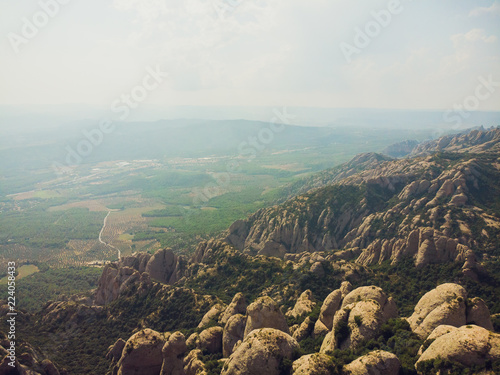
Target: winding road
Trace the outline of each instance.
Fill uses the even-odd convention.
[[[121,250],[112,245],[103,241],[102,239],[102,235],[105,229],[107,221],[108,218],[111,213],[111,211],[108,211],[108,213],[104,219],[103,226],[99,234],[99,238],[98,238],[100,243],[104,244],[104,245],[116,250],[118,253],[118,258],[120,261],[121,257]]]

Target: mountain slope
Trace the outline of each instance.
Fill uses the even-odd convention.
[[[406,256],[413,257],[416,265],[454,260],[465,261],[471,249],[479,255],[497,256],[495,244],[500,232],[500,204],[499,195],[500,168],[498,152],[489,152],[498,148],[500,137],[500,129],[496,128],[486,132],[474,131],[467,135],[460,135],[445,142],[458,151],[397,160],[374,154],[361,155],[341,167],[322,173],[301,188],[307,192],[278,206],[262,209],[247,219],[235,222],[228,230],[226,240],[237,248],[250,253],[283,257],[285,253],[311,252],[337,249],[360,248],[362,252],[357,261],[363,264],[379,263],[388,260],[395,262]],[[457,146],[462,141],[466,143],[463,148]],[[478,153],[470,153],[471,148]]]
[[[65,300],[50,302],[39,313],[19,315],[19,333],[40,355],[36,358],[50,358],[58,368],[68,368],[66,374],[163,374],[178,370],[180,374],[233,374],[237,373],[298,374],[300,365],[312,373],[324,367],[329,374],[346,374],[362,365],[365,359],[378,362],[385,373],[425,374],[435,368],[459,373],[472,366],[477,370],[500,371],[500,335],[491,331],[499,329],[500,266],[498,261],[500,232],[500,160],[498,152],[467,153],[468,147],[459,152],[443,152],[397,160],[378,154],[362,154],[342,166],[321,173],[294,188],[304,192],[280,205],[260,210],[246,220],[236,221],[222,238],[201,242],[190,260],[167,249],[157,251],[154,255],[139,253],[105,266],[92,299],[75,296]],[[19,365],[41,371],[38,359],[33,367],[29,356],[21,355]],[[500,129],[494,129],[479,137],[490,143]],[[261,357],[269,364],[255,371]],[[469,366],[461,358],[480,358]],[[462,346],[451,352],[452,342],[460,342]],[[280,343],[289,343],[290,350],[282,347]],[[0,331],[8,329],[4,321]]]

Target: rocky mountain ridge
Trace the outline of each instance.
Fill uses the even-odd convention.
[[[500,371],[500,334],[494,332],[498,316],[491,316],[490,309],[500,313],[497,298],[500,282],[497,278],[500,234],[500,156],[497,151],[500,129],[492,129],[441,141],[442,152],[396,160],[376,153],[359,155],[348,163],[320,174],[301,187],[303,192],[281,204],[258,211],[245,220],[236,221],[221,237],[201,242],[190,259],[176,254],[171,249],[162,249],[153,254],[138,253],[105,266],[97,287],[90,298],[77,296],[49,303],[37,314],[20,316],[23,334],[32,339],[32,357],[21,355],[14,373],[0,365],[0,375],[12,373],[52,375],[89,373],[87,368],[99,368],[97,374],[142,374],[210,375],[221,374],[398,374],[457,373],[469,367],[484,375]],[[76,360],[66,358],[69,348],[79,354]],[[102,345],[109,346],[106,357],[96,352]],[[411,301],[406,300],[405,288],[413,292]]]
[[[356,262],[367,265],[389,260],[394,263],[407,256],[414,258],[416,267],[432,262],[463,261],[473,258],[472,252],[487,255],[492,249],[491,238],[497,238],[500,219],[497,200],[500,175],[499,154],[489,152],[496,149],[500,139],[500,128],[485,132],[477,131],[435,143],[443,143],[455,150],[460,142],[464,142],[476,151],[485,149],[489,151],[470,155],[470,147],[459,148],[457,153],[436,154],[408,159],[391,160],[375,154],[361,155],[329,175],[321,180],[322,187],[316,187],[280,205],[260,210],[247,219],[235,222],[229,229],[225,240],[240,250],[255,254],[283,257],[287,253],[311,252],[338,249],[361,248],[362,252]]]

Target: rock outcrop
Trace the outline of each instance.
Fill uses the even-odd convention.
[[[419,301],[415,307],[414,312],[408,320],[412,330],[420,337],[424,340],[438,325],[449,325],[457,327],[466,324],[466,305],[467,293],[465,289],[459,285],[450,283],[446,283],[441,285],[425,294]]]
[[[389,261],[394,264],[405,258],[412,258],[417,268],[433,263],[466,262],[466,252],[488,243],[488,231],[480,231],[478,235],[472,235],[469,223],[481,223],[487,219],[494,226],[500,225],[497,217],[487,218],[483,208],[474,205],[480,197],[479,190],[493,184],[500,178],[495,156],[462,158],[433,155],[426,156],[420,148],[418,157],[410,159],[395,159],[372,153],[359,155],[343,165],[320,173],[309,180],[298,190],[298,195],[280,205],[262,209],[245,220],[241,220],[233,224],[226,234],[225,241],[246,253],[281,257],[287,260],[289,255],[304,252],[312,253],[337,249],[339,258],[348,259],[356,253],[358,264],[369,265]],[[461,153],[471,151],[485,153],[500,149],[500,129],[496,128],[442,138],[429,149],[422,145],[427,151],[450,150]],[[324,273],[325,262],[317,261],[312,263],[310,270],[319,277]],[[456,207],[462,208],[466,214],[466,219],[457,217]],[[381,192],[385,198],[378,201],[373,197]],[[470,146],[457,147],[464,142]],[[458,230],[453,229],[458,222]]]
[[[349,293],[343,300],[340,308],[335,314],[332,325],[333,329],[326,335],[320,350],[321,353],[326,353],[337,348],[344,349],[354,349],[358,347],[361,342],[375,337],[383,323],[392,318],[397,317],[397,309],[394,301],[391,297],[387,297],[381,288],[373,286],[367,286],[358,288]]]
[[[305,355],[293,362],[292,369],[292,375],[329,375],[333,373],[332,368],[333,366],[330,357],[326,355],[318,353],[313,354]]]
[[[422,373],[426,361],[434,361],[439,358],[442,361],[455,362],[469,369],[474,365],[484,366],[488,360],[492,362],[500,360],[500,334],[493,333],[481,327],[473,325],[467,325],[458,328],[436,338],[423,353],[416,363],[417,370]]]
[[[466,314],[466,324],[473,324],[482,327],[491,331],[495,331],[491,319],[491,315],[489,310],[486,304],[481,298],[475,297],[468,301],[467,309]]]
[[[160,249],[153,255],[145,253],[137,253],[131,256],[122,258],[120,261],[106,265],[99,280],[94,299],[95,305],[106,305],[117,299],[122,292],[132,285],[138,284],[144,290],[151,286],[152,280],[167,284],[173,284],[181,279],[186,271],[187,262],[183,256],[178,256],[173,253],[171,249]]]
[[[422,355],[423,351],[437,338],[441,336],[451,332],[457,329],[458,328],[453,326],[447,325],[441,325],[437,327],[436,327],[426,339],[423,344],[419,349],[418,356]]]
[[[226,324],[230,317],[237,314],[241,314],[245,315],[247,306],[246,299],[242,293],[237,293],[233,298],[231,302],[227,307],[220,317],[219,323]]]
[[[314,333],[315,336],[320,336],[332,330],[333,326],[333,319],[335,314],[340,308],[343,297],[342,292],[339,288],[328,295],[324,301],[321,308],[319,317],[315,324]]]
[[[435,152],[461,152],[480,153],[485,151],[496,152],[500,151],[500,129],[496,128],[486,129],[482,126],[477,129],[454,135],[446,135],[438,139],[425,142],[420,144],[413,149],[411,153],[413,155],[418,155],[427,154]]]
[[[211,321],[216,321],[218,320],[220,315],[226,310],[226,306],[222,303],[218,303],[213,306],[210,309],[203,317],[198,326],[198,328],[203,328],[207,326]]]
[[[178,256],[170,249],[163,249],[158,251],[151,257],[146,266],[146,271],[152,279],[165,284],[173,284],[180,280],[183,275],[187,263],[183,256]]]
[[[140,281],[140,273],[136,270],[130,267],[122,266],[113,263],[105,266],[102,274],[99,280],[94,301],[96,305],[106,305],[117,299],[120,294],[129,286]]]
[[[213,354],[220,353],[222,352],[223,336],[223,328],[219,327],[213,327],[206,329],[199,334],[199,347],[203,352],[207,352]]]
[[[126,343],[123,339],[119,338],[113,345],[108,348],[108,351],[106,355],[106,359],[110,360],[112,364],[114,364],[118,362],[122,355],[123,348],[125,347]]]
[[[162,349],[165,343],[165,337],[164,335],[150,329],[146,329],[136,333],[128,339],[125,346],[121,357],[117,365],[118,370],[117,375],[134,375],[138,374],[145,375],[159,375],[162,368],[163,359],[162,356]]]
[[[298,341],[301,341],[305,339],[310,336],[314,329],[314,324],[310,317],[307,317],[294,331],[291,336]]]
[[[10,349],[10,341],[0,330],[0,375],[68,375],[68,372],[64,369],[59,368],[50,360],[44,357],[28,343],[23,341],[16,341],[16,349],[18,354],[14,361],[7,349]]]
[[[201,359],[202,355],[202,351],[198,349],[194,349],[187,354],[184,358],[184,371],[185,375],[207,375],[206,369],[204,364]]]
[[[368,374],[373,375],[398,375],[401,367],[401,364],[397,356],[389,352],[378,350],[377,351],[373,351],[365,355],[358,358],[344,367],[344,371],[345,375],[364,375]]]
[[[265,296],[266,297],[261,297],[248,306],[247,311],[247,320],[244,333],[244,337],[247,337],[253,330],[263,328],[273,328],[289,334],[289,329],[285,317],[282,313],[277,303],[272,298]]]
[[[160,375],[185,375],[184,370],[184,362],[183,357],[187,350],[186,341],[184,335],[180,332],[176,332],[168,335],[166,341],[162,349],[162,364],[161,368]]]
[[[232,354],[237,343],[243,340],[246,323],[247,318],[241,314],[237,314],[230,317],[224,328],[223,335],[223,356],[227,358]]]
[[[311,313],[316,305],[316,303],[312,294],[311,290],[305,290],[300,296],[296,302],[294,308],[286,313],[286,315],[296,318]]]
[[[280,375],[284,360],[293,361],[296,357],[300,347],[298,343],[289,335],[279,330],[270,328],[265,328],[254,330],[248,334],[243,341],[225,364],[221,375],[259,375],[263,374],[270,375]]]

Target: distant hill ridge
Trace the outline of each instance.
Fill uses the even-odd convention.
[[[406,256],[413,257],[416,265],[453,260],[465,260],[471,250],[480,253],[489,251],[492,245],[490,239],[497,234],[499,224],[498,183],[500,176],[498,157],[500,128],[485,130],[473,130],[466,134],[445,137],[417,146],[413,152],[416,156],[404,159],[395,159],[372,153],[359,155],[344,165],[320,173],[308,180],[298,189],[299,195],[278,206],[262,209],[246,219],[235,222],[228,231],[226,240],[242,251],[258,254],[283,257],[287,253],[309,252],[335,249],[358,248],[361,252],[356,261],[365,264],[379,263],[388,260],[395,262]]]

